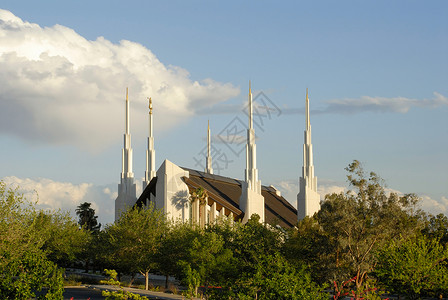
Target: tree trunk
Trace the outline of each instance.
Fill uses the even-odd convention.
[[[145,271],[145,290],[149,290],[149,271]]]
[[[363,281],[360,274],[360,270],[357,271],[356,281],[355,279],[356,289],[356,298],[354,299],[358,299],[358,298],[360,295],[362,291],[362,281]]]
[[[128,286],[129,287],[131,287],[135,279],[135,274],[131,276],[130,282]]]
[[[85,262],[85,273],[88,273],[89,269],[89,259],[86,259]]]
[[[165,275],[165,289],[168,289],[169,279],[169,275]]]

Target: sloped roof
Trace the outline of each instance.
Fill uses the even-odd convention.
[[[237,220],[242,219],[244,215],[239,206],[239,201],[242,193],[241,186],[241,181],[236,179],[203,172],[184,167],[180,167],[189,172],[189,178],[183,178],[189,189],[192,190],[202,186],[208,192],[210,201],[217,202],[217,209],[221,210],[222,206],[226,208],[226,214],[230,211],[235,215]],[[295,226],[297,222],[297,211],[284,197],[277,195],[275,187],[269,186],[262,186],[262,195],[265,200],[265,220],[268,224],[275,225],[279,225],[283,227],[288,228]],[[145,205],[146,201],[149,197],[150,193],[156,195],[156,188],[157,177],[154,177],[142,193],[138,199],[136,205],[139,206]]]
[[[156,195],[156,189],[157,177],[153,177],[140,196],[137,200],[135,205],[139,207],[141,207],[146,204],[146,199],[150,199],[150,194]]]
[[[241,181],[231,178],[199,171],[183,167],[181,168],[189,172],[189,177],[186,182],[190,189],[199,187],[200,186],[207,190],[209,197],[219,203],[221,201],[226,208],[229,204],[235,208],[231,209],[238,218],[242,218],[244,214],[240,209],[239,204],[239,200],[241,196]],[[293,227],[297,222],[297,211],[284,197],[277,195],[275,188],[266,186],[262,186],[262,195],[265,200],[265,221],[272,225],[279,225],[283,227]],[[237,214],[238,210],[241,214]]]

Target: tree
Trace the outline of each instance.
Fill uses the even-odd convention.
[[[306,247],[297,245],[297,255],[303,258],[309,253],[319,261],[311,265],[305,258],[311,268],[317,268],[319,274],[323,275],[320,279],[329,282],[344,282],[355,277],[356,292],[358,297],[366,288],[366,280],[376,264],[375,251],[391,240],[398,239],[402,236],[409,236],[422,228],[420,211],[415,208],[420,198],[413,194],[408,194],[401,196],[394,193],[386,194],[383,180],[373,172],[366,174],[359,161],[354,160],[346,169],[350,190],[344,193],[326,195],[319,212],[310,220],[304,220],[299,224],[299,228],[304,226],[312,229],[316,236],[304,235],[295,241],[307,241]],[[327,274],[321,272],[322,268],[327,269]],[[304,224],[307,222],[318,222],[315,224]],[[314,247],[321,250],[317,254]],[[310,270],[314,273],[314,269]]]
[[[317,282],[323,283],[336,272],[338,264],[334,264],[334,254],[337,250],[334,239],[319,225],[317,218],[306,217],[299,222],[295,228],[288,230],[286,240],[282,247],[282,252],[289,262],[298,269],[304,267],[308,270],[312,270],[311,275],[313,280]]]
[[[32,225],[35,232],[41,232],[42,236],[45,236],[45,240],[40,248],[44,250],[48,258],[52,261],[61,266],[65,266],[79,257],[81,253],[85,252],[88,245],[91,239],[89,232],[80,229],[78,225],[70,216],[68,212],[50,212],[38,211]]]
[[[275,228],[259,223],[259,215],[253,215],[247,223],[237,228],[234,238],[229,243],[234,256],[236,270],[230,273],[228,277],[227,286],[234,294],[232,296],[242,299],[327,299],[328,296],[320,293],[321,287],[313,283],[309,274],[302,266],[296,266],[290,263],[286,259],[281,252],[286,236],[283,232]]]
[[[448,217],[441,213],[436,216],[431,215],[427,218],[425,226],[422,231],[423,234],[428,237],[433,238],[439,239],[440,243],[443,245],[448,246]]]
[[[149,289],[149,271],[157,267],[155,257],[163,237],[167,231],[167,224],[165,215],[151,205],[146,208],[135,208],[129,210],[121,216],[119,220],[105,228],[103,235],[108,249],[106,250],[105,257],[111,265],[123,272],[133,275],[138,272],[145,276],[145,289]]]
[[[181,261],[187,261],[188,259],[189,248],[192,242],[199,234],[195,227],[191,224],[180,222],[176,223],[170,223],[166,232],[163,236],[161,244],[155,258],[159,268],[159,271],[166,276],[166,289],[168,286],[168,277],[173,276],[179,279],[183,278],[185,269],[178,263]]]
[[[249,267],[252,263],[256,263],[262,256],[276,253],[280,251],[285,237],[284,233],[276,228],[260,223],[260,218],[257,214],[253,214],[246,224],[238,228],[234,240],[231,244],[232,250],[237,257]]]
[[[99,246],[98,244],[101,225],[97,220],[98,217],[95,214],[95,210],[91,207],[91,203],[85,202],[77,207],[75,211],[78,217],[78,223],[85,233],[90,233],[90,236],[88,236],[89,241],[82,251],[81,261],[83,261],[85,265],[85,272],[87,272],[91,266],[91,261],[95,262],[95,259],[98,254],[97,249]]]
[[[196,237],[191,242],[191,244],[187,245],[187,259],[178,261],[183,270],[183,275],[182,277],[189,287],[191,292],[194,292],[194,295],[197,296],[198,288],[201,285],[205,287],[205,294],[208,295],[208,286],[219,285],[223,282],[223,277],[234,262],[232,252],[228,249],[224,247],[224,242],[221,236],[213,232],[205,231],[201,229],[196,229],[198,233]]]
[[[81,227],[89,231],[99,231],[101,227],[101,225],[97,220],[98,216],[95,216],[95,210],[91,207],[91,203],[85,202],[81,204],[80,204],[75,211],[78,217],[79,217],[79,221],[78,222]]]
[[[194,224],[182,223],[174,223],[164,237],[157,257],[159,269],[163,274],[173,276],[182,281],[185,286],[187,286],[191,295],[196,295],[198,292],[198,287],[202,285],[206,287],[205,294],[207,295],[210,291],[206,288],[211,285],[222,285],[228,273],[229,267],[233,262],[231,251],[225,247],[225,241],[221,235],[212,230],[202,229],[198,226]]]
[[[39,214],[35,209],[33,204],[26,201],[21,194],[18,193],[16,189],[7,188],[4,182],[0,180],[0,294],[0,298],[5,299],[28,299],[36,297],[36,292],[42,292],[39,298],[47,297],[47,299],[62,299],[63,285],[62,271],[58,269],[56,265],[47,258],[46,252],[41,249],[48,239],[46,232],[41,230],[36,224],[36,219]],[[47,287],[46,291],[42,290]]]
[[[421,296],[438,296],[443,293],[448,294],[448,249],[444,249],[437,238],[429,238],[422,235],[418,235],[414,237],[398,241],[393,241],[377,252],[378,263],[375,268],[375,274],[379,281],[392,291],[406,296],[410,299],[420,299]]]
[[[240,286],[248,287],[252,286],[257,287],[258,291],[256,294],[246,293],[241,299],[273,299],[271,300],[282,299],[323,300],[328,299],[328,294],[322,292],[322,288],[313,282],[308,272],[303,268],[296,269],[289,264],[289,262],[278,252],[272,255],[264,255],[256,266],[256,272],[253,274],[242,274]],[[243,293],[239,292],[239,297]]]

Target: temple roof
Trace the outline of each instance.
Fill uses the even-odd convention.
[[[237,220],[241,220],[244,215],[239,206],[239,201],[242,193],[241,186],[241,181],[236,179],[208,173],[184,167],[180,167],[189,173],[189,177],[182,177],[190,191],[200,187],[204,188],[207,192],[209,196],[209,205],[216,201],[217,210],[221,210],[222,206],[226,208],[226,215],[232,212]],[[295,226],[297,222],[297,211],[284,197],[280,196],[278,192],[273,186],[262,186],[262,195],[265,200],[265,221],[269,224],[274,225],[279,225],[283,227],[288,228]],[[149,193],[156,194],[155,188],[158,177],[154,177],[151,181],[137,201],[137,205],[140,206],[144,204],[146,199],[149,198]]]

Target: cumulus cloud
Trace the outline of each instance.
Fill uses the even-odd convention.
[[[425,195],[422,196],[421,207],[422,209],[434,215],[437,215],[441,213],[448,215],[448,198],[443,196],[438,200],[433,199],[429,196]]]
[[[0,112],[0,133],[14,135],[31,141],[58,144],[74,144],[94,151],[103,148],[116,141],[117,133],[123,131],[125,88],[129,86],[129,96],[131,103],[131,128],[134,135],[146,136],[147,97],[151,96],[154,104],[154,112],[165,117],[155,118],[158,128],[168,128],[197,113],[197,109],[203,109],[238,95],[239,89],[228,83],[221,83],[208,78],[198,81],[192,80],[188,71],[177,66],[165,65],[147,48],[140,44],[125,40],[115,44],[100,36],[93,41],[84,38],[68,27],[57,25],[46,27],[24,21],[6,10],[0,10],[0,101],[2,108]]]
[[[297,204],[297,195],[299,191],[298,179],[296,180],[285,180],[274,183],[274,185],[277,189],[281,191],[283,197],[289,201],[295,208]],[[332,180],[328,180],[324,179],[320,180],[318,179],[318,192],[320,196],[321,200],[324,200],[326,194],[345,192],[347,188],[341,183],[336,182]]]
[[[44,178],[31,179],[29,178],[20,178],[12,176],[2,178],[8,187],[14,188],[18,187],[18,191],[24,195],[26,199],[33,202],[37,202],[37,208],[47,210],[58,210],[69,211],[72,217],[77,219],[75,212],[77,206],[84,202],[89,202],[95,210],[100,223],[104,224],[113,222],[114,218],[114,202],[118,193],[111,191],[116,190],[115,185],[105,186],[98,186],[88,183],[75,184],[66,182],[59,182]]]
[[[402,97],[393,97],[389,98],[383,97],[377,97],[363,96],[359,98],[338,99],[327,101],[325,107],[311,111],[312,114],[353,114],[367,112],[386,113],[384,112],[399,113],[406,113],[413,107],[421,107],[436,108],[442,106],[448,106],[448,98],[440,93],[434,92],[434,97],[431,99],[414,99]],[[283,108],[282,111],[286,114],[305,114],[305,108]]]

